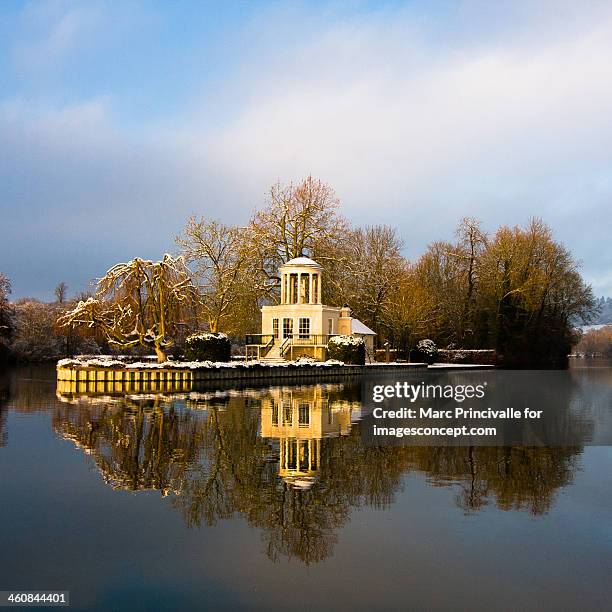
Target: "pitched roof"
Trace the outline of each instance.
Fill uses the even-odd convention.
[[[353,334],[368,335],[378,335],[358,319],[353,318],[351,321],[351,330]]]

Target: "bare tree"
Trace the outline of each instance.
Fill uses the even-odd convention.
[[[65,341],[61,334],[56,333],[55,324],[61,307],[55,303],[48,304],[31,298],[25,298],[15,303],[15,327],[12,350],[19,359],[36,362],[57,359],[65,355]]]
[[[286,185],[276,184],[270,189],[268,202],[265,207],[254,214],[249,225],[251,253],[257,255],[264,273],[270,278],[276,277],[278,266],[292,258],[317,255],[317,259],[324,265],[334,250],[323,245],[333,245],[347,235],[348,224],[338,211],[340,203],[332,188],[321,181],[310,176],[297,185],[292,184]]]
[[[465,345],[467,338],[474,334],[476,325],[476,303],[477,291],[480,273],[479,265],[488,240],[486,234],[482,231],[480,221],[470,217],[464,217],[460,222],[456,232],[460,242],[451,254],[462,260],[465,271],[465,294],[462,315],[460,319],[458,338],[461,345]]]
[[[247,272],[252,262],[247,253],[245,241],[245,230],[224,224],[219,221],[192,216],[188,220],[183,234],[176,238],[176,242],[182,247],[185,258],[195,266],[195,275],[201,294],[202,306],[210,331],[218,332],[233,315],[237,305],[253,288],[254,277]]]
[[[96,297],[78,303],[74,309],[62,316],[58,322],[62,326],[76,326],[83,325],[100,329],[107,336],[109,343],[124,348],[140,345],[153,348],[160,362],[167,360],[166,350],[174,344],[174,340],[189,313],[199,302],[198,290],[192,283],[189,272],[182,257],[173,258],[166,254],[162,261],[154,262],[137,258],[127,263],[120,263],[112,267],[98,283]]]
[[[407,264],[401,253],[403,244],[395,229],[385,224],[355,229],[350,233],[350,238],[344,246],[344,261],[337,267],[338,273],[332,280],[335,285],[332,289],[333,294],[343,302],[350,305],[357,317],[361,318],[378,333],[385,317],[391,296],[397,292],[400,280]]]
[[[418,281],[414,266],[409,265],[406,261],[403,270],[398,274],[397,287],[390,294],[384,305],[383,315],[385,327],[390,330],[393,341],[396,347],[402,348],[408,354],[417,341],[425,337],[435,315],[435,309],[428,298],[424,287]]]
[[[63,304],[66,300],[67,296],[68,285],[62,281],[55,287],[54,293],[56,297],[59,304]]]

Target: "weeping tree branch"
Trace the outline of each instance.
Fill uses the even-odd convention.
[[[62,327],[75,327],[84,326],[102,331],[110,343],[121,348],[129,348],[140,345],[155,350],[159,362],[167,360],[166,350],[174,344],[174,339],[181,326],[185,325],[184,317],[200,300],[197,289],[192,282],[187,268],[182,257],[174,258],[166,254],[161,261],[154,262],[137,258],[127,263],[119,263],[112,267],[98,283],[95,296],[79,302],[75,308],[59,318],[57,323]]]

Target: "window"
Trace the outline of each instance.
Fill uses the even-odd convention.
[[[328,335],[332,335],[333,333],[333,320],[334,319],[330,318],[328,320]]]
[[[298,451],[298,440],[287,440],[287,457],[286,461],[287,465],[287,469],[292,470],[296,470],[298,463],[297,459]]]
[[[272,405],[272,412],[271,416],[272,420],[272,425],[277,426],[278,426],[279,412],[279,407],[277,402],[273,400]]]
[[[310,318],[299,318],[299,339],[308,339],[310,335]]]
[[[284,318],[283,321],[283,337],[285,338],[289,338],[293,337],[293,319],[291,318]]]
[[[300,403],[298,410],[298,422],[299,426],[307,427],[310,423],[310,403]]]
[[[309,455],[309,448],[307,440],[299,441],[298,462],[298,470],[303,471],[309,468],[309,462],[310,464]]]
[[[292,407],[290,402],[283,402],[283,424],[288,425],[292,425]]]
[[[279,336],[279,319],[275,317],[272,321],[273,333],[274,338],[278,338]]]

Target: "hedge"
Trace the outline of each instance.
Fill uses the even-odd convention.
[[[438,349],[435,343],[429,339],[423,339],[417,343],[416,348],[412,350],[410,355],[411,361],[422,362],[429,364],[435,363],[438,355]]]
[[[365,348],[365,342],[362,338],[354,336],[341,335],[332,337],[328,343],[328,358],[344,362],[345,364],[360,365],[364,365],[366,353]]]
[[[190,335],[185,339],[185,359],[192,361],[207,361],[228,362],[231,358],[231,342],[226,334],[207,332]]]

